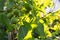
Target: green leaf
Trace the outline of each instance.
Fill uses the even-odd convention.
[[[15,24],[19,21],[17,21],[18,17],[12,17],[11,21],[12,21],[13,24]]]
[[[31,28],[30,23],[24,22],[23,21],[24,25],[22,25],[19,29],[18,36],[18,40],[23,40],[29,30],[31,30]]]
[[[18,34],[18,40],[23,40],[27,33],[28,32],[28,28],[26,27],[24,26],[26,25],[22,25],[19,29]]]
[[[24,4],[24,5],[27,10],[28,13],[31,9],[31,4],[25,3]]]
[[[23,21],[24,24],[30,31],[31,27],[30,23]]]
[[[36,29],[38,33],[41,37],[42,38],[44,38],[45,34],[44,33],[44,26],[40,23],[36,24],[38,25]]]
[[[2,13],[1,15],[0,13],[0,23],[4,25],[5,25],[8,30],[11,30],[11,25],[9,21],[9,20],[6,15]]]
[[[13,14],[9,13],[8,12],[7,16],[10,20],[13,16]]]
[[[3,11],[3,8],[6,0],[0,0],[0,11]]]
[[[15,8],[13,12],[14,14],[14,15],[18,16],[22,15],[20,13],[20,10],[16,9]]]
[[[14,4],[14,0],[9,0],[7,5],[7,9],[9,9],[9,10],[13,8]]]

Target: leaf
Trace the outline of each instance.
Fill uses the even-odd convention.
[[[24,26],[26,25],[22,25],[19,29],[18,34],[18,40],[23,40],[27,33],[28,32],[28,28],[26,27]]]
[[[25,3],[24,4],[24,5],[27,10],[28,13],[31,9],[31,4]]]
[[[30,31],[31,27],[30,23],[23,21],[24,24]]]
[[[17,21],[18,17],[12,17],[11,21],[12,21],[13,24],[15,24],[19,21]]]
[[[36,29],[37,28],[34,28],[32,34],[32,35],[34,38],[38,38],[39,35]]]
[[[11,13],[8,13],[7,16],[10,20],[13,16]]]
[[[3,8],[6,0],[0,0],[0,11],[3,11]]]
[[[14,0],[9,0],[7,4],[7,9],[9,9],[9,10],[13,8],[14,4]]]
[[[44,33],[44,26],[40,23],[36,24],[38,25],[36,29],[38,33],[41,37],[42,38],[44,38],[45,34]]]
[[[30,23],[28,23],[24,21],[23,23],[25,24],[23,25],[19,28],[18,36],[18,40],[23,40],[24,38],[27,34],[30,29],[31,31],[31,28]]]
[[[10,32],[11,29],[11,25],[9,21],[9,20],[5,14],[0,14],[0,23],[6,26],[6,27]]]

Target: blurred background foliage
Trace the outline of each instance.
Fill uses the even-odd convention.
[[[46,7],[48,7],[53,8],[54,2],[53,4],[52,0],[0,0],[0,40],[60,40],[60,10],[55,11],[57,12],[52,12],[46,13],[46,9],[45,11]]]

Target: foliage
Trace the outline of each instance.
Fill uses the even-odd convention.
[[[57,40],[56,35],[58,35],[59,37],[60,33],[60,10],[59,10],[55,12],[50,12],[47,14],[45,9],[47,6],[52,7],[53,7],[53,2],[50,0],[0,0],[0,40],[8,40],[8,36],[7,38],[9,32],[12,32],[15,28],[17,32],[16,37],[14,35],[14,40],[16,39],[19,40],[36,40],[34,39],[39,40],[52,40],[50,39],[55,40],[56,39]]]

